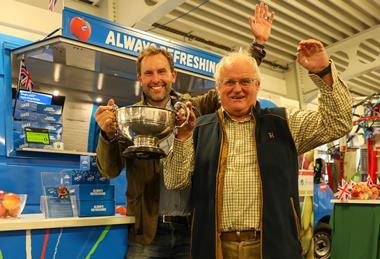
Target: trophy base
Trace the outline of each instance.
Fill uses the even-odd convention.
[[[125,151],[124,150],[122,155],[127,158],[147,159],[160,159],[166,157],[166,156],[165,152],[161,149],[157,147],[149,147],[139,146],[141,147],[130,146]]]

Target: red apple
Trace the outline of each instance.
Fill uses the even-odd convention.
[[[20,197],[16,194],[12,193],[8,193],[3,196],[2,204],[5,208],[9,210],[13,210],[19,207],[20,203]]]
[[[91,27],[89,23],[85,20],[83,18],[77,17],[75,17],[71,19],[70,24],[70,31],[72,35],[73,35],[80,40],[85,41],[87,41],[89,38],[91,34]]]
[[[358,199],[360,192],[354,191],[352,191],[351,194],[351,198],[354,199]]]
[[[20,207],[16,207],[15,209],[9,210],[8,209],[7,215],[11,217],[18,217],[18,216],[20,212]]]
[[[2,200],[4,195],[7,193],[3,190],[0,190],[0,200]]]
[[[373,186],[374,187],[371,187],[372,194],[371,199],[377,199],[379,195],[379,191],[377,187]]]
[[[2,217],[6,217],[7,215],[7,211],[2,205],[0,201],[0,219]]]

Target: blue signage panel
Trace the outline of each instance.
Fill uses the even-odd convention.
[[[104,19],[100,18],[68,8],[65,8],[63,12],[62,31],[62,35],[73,39],[114,50],[134,56],[138,56],[141,51],[146,47],[152,45],[165,49],[172,54],[175,67],[211,77],[213,77],[216,65],[221,58],[221,56],[188,46],[174,42],[164,38],[135,29],[121,26]]]
[[[19,93],[18,100],[32,102],[40,104],[45,104],[50,105],[52,102],[52,95],[48,94],[40,93],[36,92],[32,92],[23,90],[20,90]]]

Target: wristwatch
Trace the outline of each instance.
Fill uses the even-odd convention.
[[[257,41],[253,40],[250,45],[250,49],[252,54],[254,49],[257,53],[259,58],[263,59],[266,55],[265,46],[256,42]]]
[[[262,44],[260,44],[255,41],[257,40],[253,40],[251,44],[251,46],[261,48],[259,49],[263,49],[266,47]]]
[[[326,75],[330,73],[331,73],[331,63],[329,63],[329,65],[320,71],[316,73],[313,74],[315,74],[321,78],[322,78]]]
[[[101,130],[101,134],[102,136],[106,141],[111,142],[115,141],[117,138],[117,134],[116,134],[110,139],[109,140],[106,134],[103,130]]]

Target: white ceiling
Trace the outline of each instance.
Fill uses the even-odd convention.
[[[357,95],[368,95],[374,92],[380,92],[380,0],[353,0],[349,1],[345,0],[291,0],[287,1],[273,0],[263,0],[276,14],[272,29],[272,34],[267,46],[267,56],[266,60],[272,62],[271,66],[287,67],[295,61],[295,53],[298,42],[303,39],[314,38],[322,41],[335,62],[338,69],[347,81],[352,92]],[[198,0],[186,0],[169,12],[163,15],[154,23],[150,31],[176,38],[180,37],[192,44],[208,48],[218,52],[222,52],[231,49],[236,49],[242,46],[247,47],[252,38],[248,25],[248,16],[253,14],[254,7],[258,0],[212,0],[208,1]]]
[[[323,42],[339,70],[348,84],[353,94],[358,95],[369,95],[375,92],[380,93],[380,0],[263,0],[276,15],[273,25],[271,38],[266,45],[267,55],[263,67],[284,72],[293,65],[298,42],[303,39],[314,38]],[[251,33],[248,25],[248,16],[253,14],[257,0],[125,0],[58,0],[57,5],[64,1],[65,5],[84,11],[95,10],[94,15],[108,14],[104,18],[112,20],[124,25],[162,35],[176,40],[180,40],[205,49],[223,54],[230,50],[248,46],[252,39]],[[40,2],[41,8],[47,8],[46,0],[15,0],[35,5]]]

